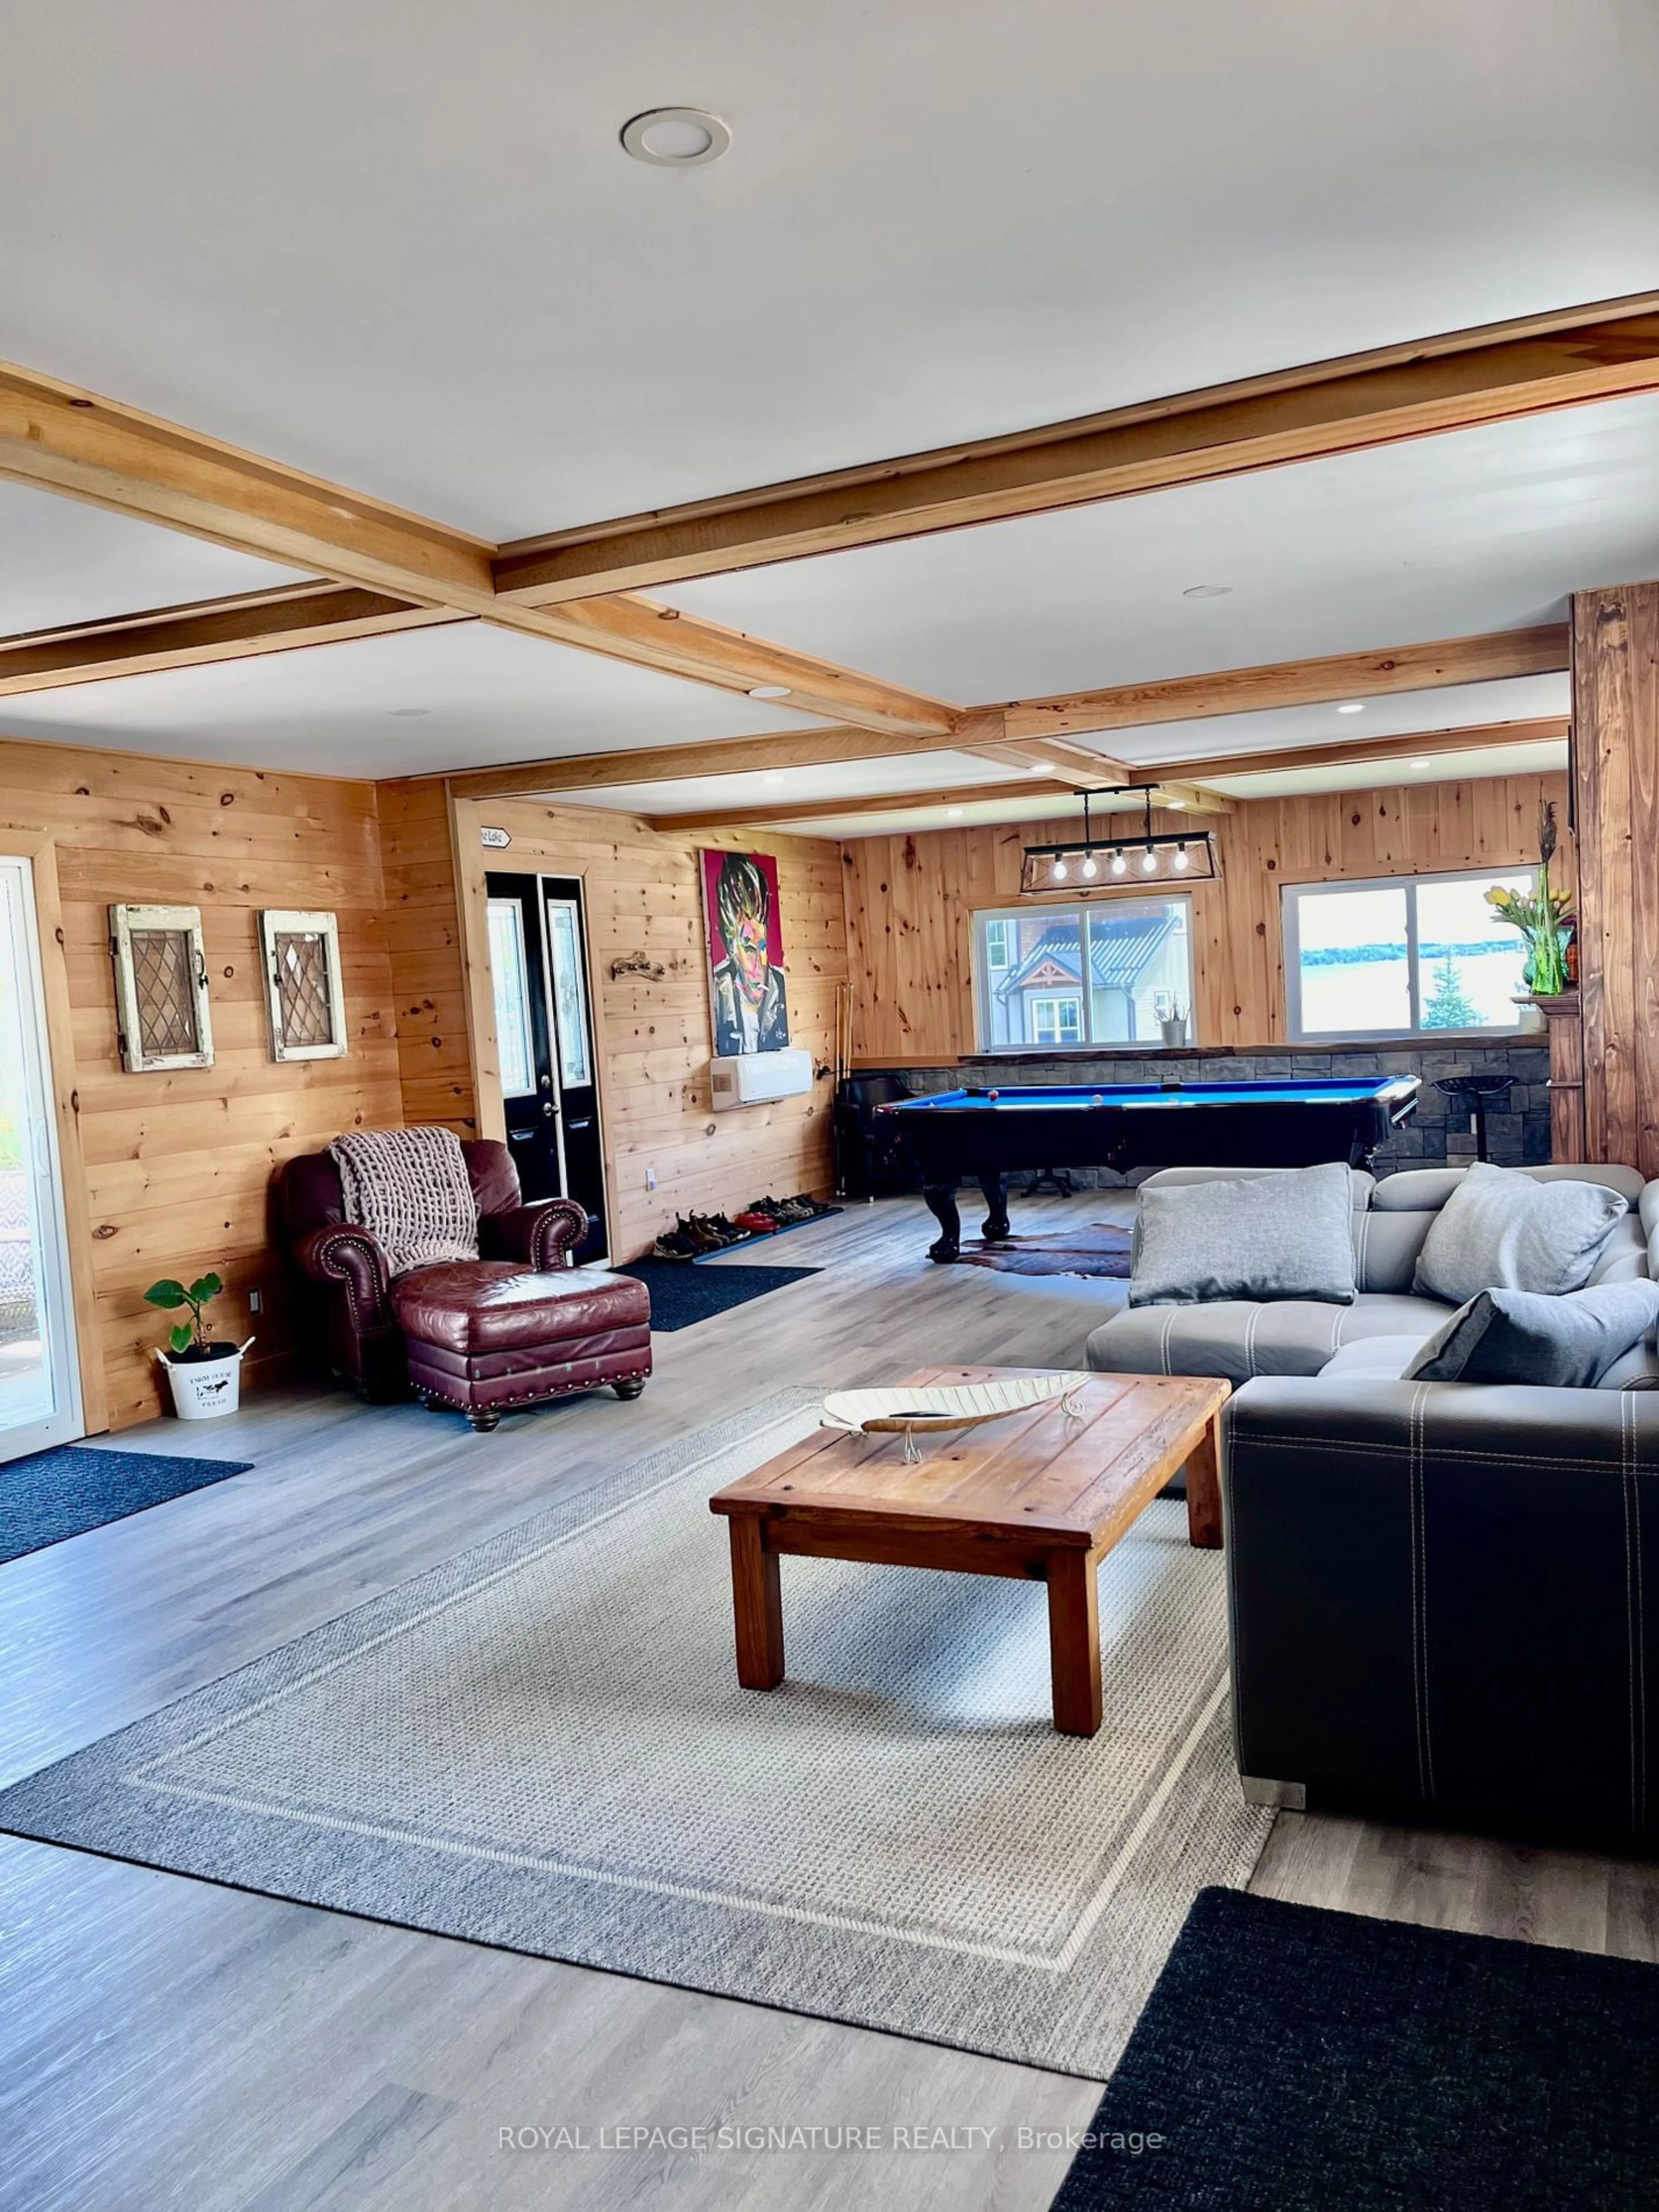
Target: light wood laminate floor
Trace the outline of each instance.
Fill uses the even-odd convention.
[[[1048,2204],[1069,2160],[1063,2148],[1021,2148],[1018,2132],[1083,2127],[1097,2100],[1095,2085],[789,2014],[386,1927],[0,1837],[0,2207],[6,2212],[428,2212],[428,2208],[751,2208],[847,2212],[1031,2212]],[[939,1360],[1056,1366],[1080,1364],[1085,1335],[1121,1297],[1121,1285],[932,1267],[924,1253],[933,1228],[918,1200],[890,1201],[812,1226],[751,1257],[824,1268],[823,1274],[655,1343],[656,1376],[635,1405],[600,1394],[472,1436],[458,1419],[301,1389],[266,1394],[211,1430],[166,1423],[112,1440],[124,1446],[252,1459],[255,1472],[0,1568],[0,1779],[11,1779],[82,1745],[530,1515],[674,1436],[792,1381],[853,1386]],[[1253,1886],[1277,1897],[1644,1958],[1659,1958],[1659,1869],[1353,1822],[1281,1814]],[[1126,1216],[1121,1199],[1024,1200],[1015,1226],[1031,1230]],[[769,2130],[873,2132],[878,2148],[781,2147]],[[666,2139],[616,2148],[617,2130],[737,2131],[726,2148]],[[588,2148],[503,2148],[507,2130],[565,2130]]]

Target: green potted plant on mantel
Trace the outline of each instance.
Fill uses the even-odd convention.
[[[176,1414],[184,1420],[214,1418],[237,1411],[240,1400],[240,1372],[242,1358],[254,1340],[252,1336],[240,1346],[209,1337],[205,1309],[225,1287],[217,1273],[210,1272],[187,1286],[175,1279],[162,1279],[144,1292],[145,1301],[166,1311],[189,1308],[190,1320],[172,1325],[167,1352],[156,1349],[154,1355],[167,1371]]]
[[[1542,1006],[1568,994],[1571,987],[1568,951],[1574,928],[1571,896],[1551,886],[1548,872],[1558,842],[1555,805],[1548,801],[1540,810],[1539,831],[1540,868],[1536,894],[1528,897],[1498,885],[1485,894],[1498,919],[1520,931],[1527,950],[1523,970],[1524,992],[1516,995],[1515,1003],[1523,1010],[1523,1027],[1529,1012],[1534,1026],[1543,1027]]]

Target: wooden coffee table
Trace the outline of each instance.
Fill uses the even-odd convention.
[[[1097,1566],[1183,1463],[1187,1471],[1188,1535],[1193,1545],[1217,1548],[1222,1540],[1214,1425],[1230,1387],[1219,1379],[1101,1375],[1091,1376],[1074,1396],[1075,1419],[1054,1401],[972,1430],[921,1438],[921,1463],[906,1465],[901,1434],[854,1436],[824,1427],[709,1499],[711,1510],[729,1519],[738,1681],[757,1691],[775,1688],[785,1674],[779,1558],[788,1553],[1038,1580],[1047,1583],[1054,1726],[1060,1732],[1092,1736],[1102,1720]],[[899,1379],[901,1387],[990,1381],[1036,1370],[952,1366],[925,1369]]]

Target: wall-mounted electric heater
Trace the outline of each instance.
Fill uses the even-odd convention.
[[[809,1051],[794,1047],[733,1056],[715,1056],[711,1062],[712,1103],[715,1110],[770,1102],[810,1091],[813,1080],[813,1060]]]

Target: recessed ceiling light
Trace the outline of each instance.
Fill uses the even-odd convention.
[[[1427,757],[1413,758],[1409,764],[1412,769],[1420,771],[1429,769],[1431,765],[1431,760]]]
[[[790,696],[792,687],[774,683],[750,687],[745,695],[751,699],[766,701],[781,699]]]
[[[1212,584],[1199,584],[1184,589],[1182,594],[1184,598],[1195,600],[1205,600],[1216,599],[1230,594],[1233,587]]]
[[[959,818],[963,816],[964,809],[960,806],[952,806],[946,809],[947,817],[951,818]]]
[[[765,784],[775,784],[781,781],[781,771],[763,771],[761,779]]]
[[[1024,772],[1030,775],[1046,774],[1052,771],[1053,764],[1046,761],[1036,761],[1027,764]]]
[[[683,167],[703,165],[719,159],[730,147],[732,135],[726,124],[713,114],[690,107],[664,107],[636,114],[624,125],[620,135],[623,146],[630,155],[650,165]]]
[[[410,719],[422,718],[429,715],[431,710],[424,708],[413,707],[399,709],[389,710],[391,719]]]
[[[1167,800],[1167,806],[1170,811],[1183,811],[1188,803],[1182,798],[1172,798]]]
[[[1364,711],[1364,702],[1350,702],[1339,704],[1336,708],[1335,712],[1344,714],[1353,714]]]

